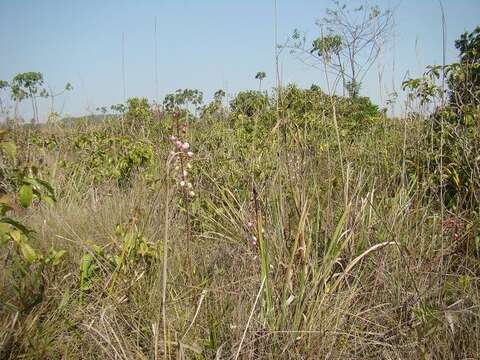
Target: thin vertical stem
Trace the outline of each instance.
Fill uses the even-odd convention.
[[[443,231],[444,213],[444,195],[443,172],[443,156],[444,134],[444,117],[443,110],[440,114],[440,124],[441,128],[440,137],[440,161],[439,165],[440,169],[440,196],[441,218],[441,229],[440,233],[441,239],[441,274],[443,277],[444,271],[444,261],[443,257],[445,248]],[[445,75],[446,53],[446,23],[445,14],[442,1],[440,0],[439,1],[442,18],[442,99],[441,97],[442,105],[442,110],[445,106]]]
[[[185,185],[182,189],[184,198],[186,213],[186,219],[187,241],[187,246],[189,246],[191,239],[191,233],[190,216],[189,205],[188,190]],[[180,162],[181,177],[186,186],[187,183],[187,179],[185,175],[185,167],[184,160],[182,155],[179,156]],[[175,121],[177,136],[177,138],[180,138],[181,134],[180,126],[179,121],[179,116],[175,115]],[[188,124],[188,113],[187,111],[185,120]]]
[[[126,87],[125,68],[125,34],[123,31],[122,36],[122,78],[123,96],[123,100],[125,103],[126,99]]]
[[[165,200],[164,223],[163,250],[162,280],[162,299],[161,310],[163,333],[164,358],[167,358],[168,354],[168,340],[167,317],[166,301],[167,299],[167,287],[168,265],[168,248],[169,226],[169,209],[171,193],[171,189],[169,181],[170,167],[170,162],[167,160],[166,174],[167,172],[166,183],[166,195]],[[159,360],[158,353],[158,344],[159,322],[157,322],[155,334],[154,355],[155,360]]]
[[[270,267],[268,253],[268,246],[263,234],[264,232],[262,220],[262,216],[259,202],[258,193],[254,185],[253,190],[253,194],[256,218],[257,234],[259,246],[260,267],[261,277],[266,283],[265,290],[262,307],[263,311],[264,320],[267,320],[270,314],[272,304],[271,295],[271,291],[269,281],[269,275],[268,277]]]
[[[154,59],[155,65],[154,63],[155,69],[155,99],[159,104],[159,94],[158,73],[158,55],[157,34],[157,17],[155,17],[154,22]]]
[[[280,112],[281,92],[281,88],[279,66],[278,38],[278,13],[277,0],[274,0],[274,46],[275,62],[276,84],[276,90],[277,94],[276,99],[276,110],[277,120],[279,124],[283,138],[284,144],[284,152],[286,155],[286,136],[285,125],[284,120]]]

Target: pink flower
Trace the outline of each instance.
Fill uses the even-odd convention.
[[[177,140],[177,137],[173,135],[171,135],[170,138],[171,141],[174,142]]]
[[[179,140],[176,140],[175,143],[176,147],[180,149],[181,148],[183,147],[183,143]]]
[[[192,151],[188,151],[190,152],[187,152],[187,156],[189,157],[193,157],[194,153]]]
[[[182,149],[184,150],[188,150],[190,147],[189,143],[187,142],[186,142],[182,144]]]

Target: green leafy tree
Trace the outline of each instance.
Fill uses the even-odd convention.
[[[96,111],[101,113],[102,115],[102,119],[104,120],[106,119],[106,115],[108,110],[106,106],[100,106],[102,107],[98,107],[97,106]]]
[[[221,103],[226,95],[225,91],[222,89],[218,89],[214,94],[214,101]]]
[[[107,113],[107,107],[105,106],[101,106],[103,107],[97,107],[96,110],[97,111],[101,112],[103,116],[104,115]]]
[[[127,109],[127,107],[125,104],[121,103],[117,104],[115,104],[110,106],[110,109],[114,112],[122,116],[124,115]]]
[[[266,73],[262,71],[259,72],[258,71],[255,77],[255,79],[259,80],[259,91],[261,91],[261,87],[262,81],[265,77],[266,79]]]
[[[203,94],[201,91],[194,89],[179,89],[174,92],[176,93],[167,94],[164,99],[163,104],[167,111],[171,111],[177,108],[183,109],[189,111],[192,107],[195,112],[200,109],[200,105],[202,104],[203,100]]]
[[[437,65],[427,67],[427,71],[420,78],[408,79],[403,84],[403,88],[409,92],[410,99],[418,101],[422,106],[433,110],[431,116],[425,122],[425,148],[420,151],[411,151],[416,155],[411,157],[409,162],[412,166],[409,170],[410,176],[426,181],[430,185],[430,191],[439,194],[445,205],[450,208],[475,209],[480,199],[480,159],[477,155],[480,151],[480,134],[479,130],[480,116],[479,49],[480,29],[476,28],[473,32],[464,34],[454,43],[459,51],[459,62],[449,64],[444,67]],[[442,79],[442,74],[446,76],[449,88],[445,89]]]
[[[269,99],[267,95],[256,91],[248,90],[250,91],[243,91],[238,93],[235,98],[231,101],[230,105],[231,111],[235,114],[251,117],[259,113],[267,108],[269,104]]]
[[[32,106],[33,116],[33,121],[34,123],[38,122],[38,112],[37,97],[48,97],[48,92],[43,88],[44,80],[43,75],[39,72],[27,72],[18,74],[14,77],[10,85],[12,97],[15,101],[20,102],[25,99],[30,98]]]
[[[143,98],[133,97],[127,100],[127,112],[126,114],[129,119],[134,122],[150,120],[152,117],[152,113],[148,99],[144,97]]]
[[[471,104],[478,104],[480,101],[480,26],[470,33],[466,32],[461,35],[459,39],[455,41],[455,46],[459,51],[460,62],[452,64],[446,69],[449,75],[448,82],[450,89],[450,103],[459,107]]]
[[[213,101],[211,102],[207,105],[203,107],[202,112],[202,116],[207,114],[210,115],[215,114],[223,116],[225,113],[223,105],[223,100],[226,95],[225,91],[221,89],[218,89],[214,94]]]

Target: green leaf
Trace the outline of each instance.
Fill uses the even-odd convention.
[[[29,181],[39,192],[42,188],[47,191],[49,197],[54,201],[56,201],[55,196],[55,192],[52,186],[46,181],[36,178],[30,178]]]
[[[91,254],[87,253],[82,256],[80,263],[80,290],[85,291],[90,289],[91,285],[90,281],[95,272],[98,267],[94,262],[94,258]]]
[[[39,257],[35,250],[25,241],[23,241],[19,243],[20,249],[22,253],[23,256],[27,262],[32,263],[36,261]]]
[[[6,223],[4,223],[0,222],[0,236],[2,236],[8,233],[9,233],[10,229],[11,229],[9,225]]]
[[[15,230],[10,233],[10,235],[15,242],[20,248],[20,250],[24,258],[27,262],[32,263],[41,257],[36,253],[36,252],[28,243],[25,236],[21,231]]]
[[[0,245],[4,245],[9,242],[10,238],[9,236],[11,229],[11,228],[8,224],[0,222]]]
[[[66,253],[66,251],[64,250],[56,251],[54,248],[50,249],[49,253],[45,261],[47,263],[53,265],[51,266],[56,266],[60,263],[62,258]]]
[[[6,141],[5,142],[1,142],[0,145],[1,148],[8,157],[13,160],[14,158],[15,160],[17,151],[15,143]]]
[[[1,218],[0,219],[0,223],[3,223],[11,225],[26,235],[27,235],[33,231],[29,229],[24,225],[19,222],[8,217],[3,217]]]
[[[3,216],[9,211],[13,209],[12,208],[10,205],[3,202],[0,202],[0,215]]]
[[[49,206],[53,206],[55,202],[55,200],[51,197],[47,195],[43,195],[45,196],[42,196],[42,200],[46,202]]]
[[[25,184],[20,188],[19,193],[19,198],[21,206],[25,208],[28,208],[31,204],[33,197],[33,190],[32,185],[27,185]]]

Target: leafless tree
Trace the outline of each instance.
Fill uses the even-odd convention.
[[[335,0],[332,8],[326,9],[326,16],[316,21],[316,25],[319,29],[320,35],[309,42],[306,35],[296,29],[283,47],[289,48],[294,55],[304,63],[316,68],[322,69],[326,67],[329,73],[341,78],[344,90],[348,92],[350,97],[357,97],[363,80],[370,69],[377,59],[383,46],[391,36],[393,28],[393,11],[388,9],[383,10],[378,7],[367,3],[356,8],[351,9]]]

